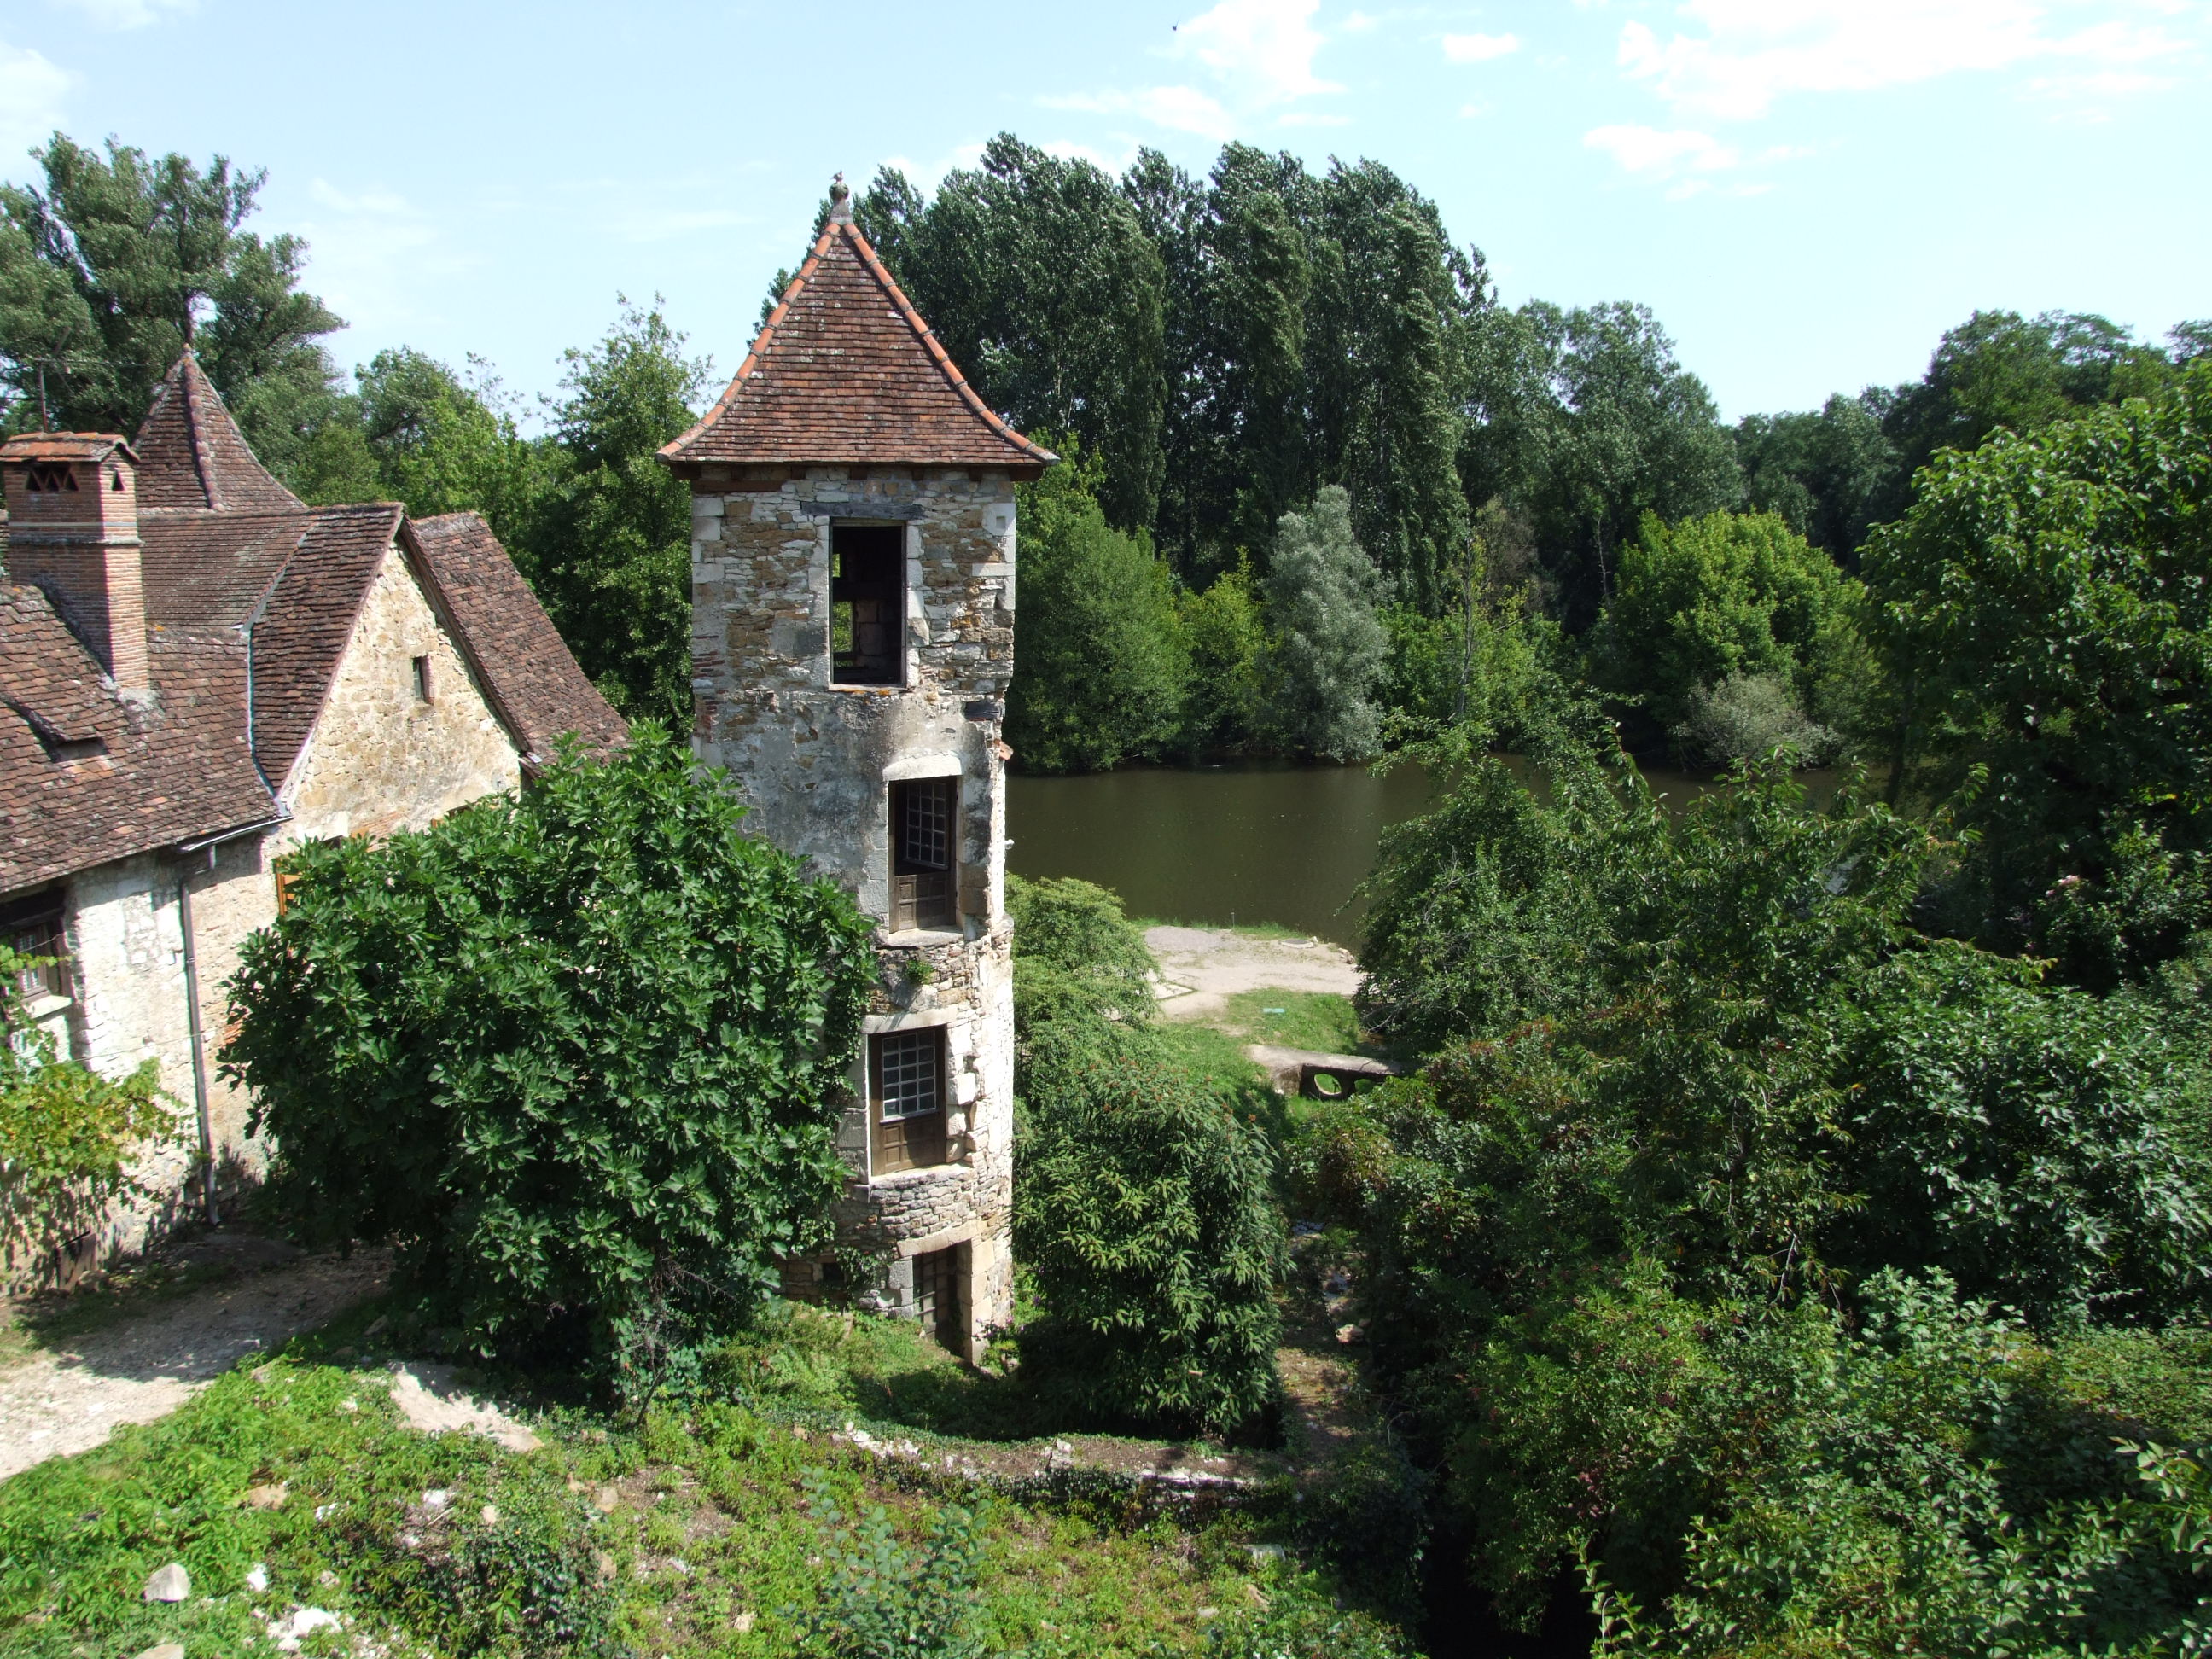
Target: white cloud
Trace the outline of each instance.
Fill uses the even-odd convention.
[[[1677,112],[1723,120],[1765,115],[1776,99],[1793,93],[1872,91],[1963,72],[1995,70],[2052,59],[2073,71],[2095,73],[2192,54],[2195,43],[2169,33],[2158,19],[2191,16],[2198,9],[2168,0],[1686,0],[1676,9],[1703,33],[1674,33],[1664,41],[1644,21],[1623,25],[1617,60],[1632,78],[1646,81]],[[2094,7],[2098,20],[2073,27],[2080,14]]]
[[[1311,26],[1320,0],[1220,0],[1212,9],[1178,27],[1165,56],[1200,69],[1218,90],[1212,92],[1185,83],[1042,97],[1037,102],[1048,108],[1135,115],[1158,126],[1219,142],[1273,115],[1278,125],[1337,125],[1340,119],[1294,110],[1275,113],[1300,100],[1343,90],[1316,75],[1313,61],[1325,38]],[[1355,33],[1380,21],[1356,12],[1346,27]]]
[[[474,262],[441,257],[435,251],[439,235],[424,216],[398,193],[378,186],[348,192],[320,177],[311,181],[307,195],[319,211],[298,225],[312,252],[314,289],[349,324],[363,326],[372,337],[384,337],[420,323],[430,315],[417,302],[422,296],[439,291],[440,283],[424,278],[455,273]]]
[[[25,154],[32,148],[46,141],[63,124],[65,96],[79,77],[50,61],[34,49],[13,47],[0,40],[0,178],[13,179],[26,176]]]
[[[1342,88],[1316,76],[1312,62],[1324,39],[1310,25],[1320,0],[1223,0],[1177,30],[1175,56],[1195,58],[1235,92],[1250,101],[1270,103]]]
[[[167,14],[188,14],[197,10],[197,0],[52,0],[86,16],[95,27],[110,31],[131,30],[151,26]]]
[[[1596,128],[1584,134],[1584,147],[1608,154],[1628,173],[1658,180],[1670,179],[1686,173],[1715,173],[1736,167],[1743,159],[1739,150],[1706,133],[1690,130],[1664,131],[1644,125],[1611,125]]]
[[[1519,49],[1522,41],[1514,34],[1491,35],[1474,33],[1462,35],[1447,34],[1443,37],[1443,54],[1449,62],[1465,64],[1485,62],[1510,54]]]

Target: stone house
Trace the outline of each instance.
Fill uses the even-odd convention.
[[[246,1132],[247,1101],[216,1075],[229,977],[242,939],[278,913],[282,854],[314,839],[417,829],[471,800],[519,787],[568,732],[597,746],[619,739],[623,723],[586,678],[489,528],[471,513],[415,521],[393,503],[307,507],[259,465],[195,359],[187,353],[165,379],[135,443],[107,434],[30,434],[0,446],[7,514],[0,629],[0,938],[20,951],[55,958],[23,986],[66,1054],[111,1077],[158,1060],[162,1086],[188,1119],[186,1137],[140,1172],[173,1209],[216,1204],[220,1186],[258,1167],[262,1153]],[[159,1212],[118,1215],[58,1267],[65,1278],[100,1253],[139,1242]]]
[[[1005,872],[1003,698],[1013,666],[1016,480],[1034,479],[1057,458],[1006,426],[969,387],[858,229],[840,182],[828,223],[724,394],[698,424],[660,453],[692,489],[694,751],[703,763],[728,767],[745,791],[759,831],[846,886],[878,924],[879,975],[840,1146],[851,1175],[837,1211],[841,1249],[831,1261],[789,1263],[786,1289],[805,1296],[833,1272],[864,1272],[863,1301],[925,1320],[952,1350],[975,1357],[991,1328],[1010,1319],[1013,1033]]]

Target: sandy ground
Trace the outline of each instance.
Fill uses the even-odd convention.
[[[325,1323],[346,1306],[383,1290],[389,1266],[386,1252],[365,1250],[345,1261],[334,1256],[307,1257],[267,1265],[284,1247],[241,1253],[237,1278],[155,1305],[0,1370],[0,1479],[52,1457],[81,1452],[104,1443],[117,1425],[150,1421],[174,1410],[205,1383],[246,1357]]]
[[[1146,931],[1146,941],[1160,963],[1163,981],[1157,993],[1163,1017],[1173,1021],[1203,1021],[1221,1015],[1231,995],[1267,987],[1352,996],[1359,977],[1352,955],[1337,945],[1314,939],[1257,938],[1229,931],[1161,925]]]

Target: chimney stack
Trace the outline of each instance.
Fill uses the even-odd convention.
[[[125,440],[111,434],[42,433],[21,435],[0,446],[8,518],[6,554],[9,581],[40,587],[67,624],[100,661],[120,692],[143,694],[151,685],[137,519],[136,455]]]

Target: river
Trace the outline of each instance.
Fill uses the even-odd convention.
[[[1365,768],[1248,762],[1194,769],[1134,769],[1073,777],[1012,776],[1008,801],[1010,870],[1025,877],[1077,876],[1117,890],[1131,915],[1206,924],[1275,924],[1348,945],[1355,945],[1361,909],[1352,895],[1372,866],[1382,828],[1420,813],[1431,797],[1431,776],[1410,764],[1379,777]],[[1653,788],[1683,801],[1711,787],[1710,776],[1646,768]],[[1833,787],[1832,775],[1806,774],[1817,796]]]

